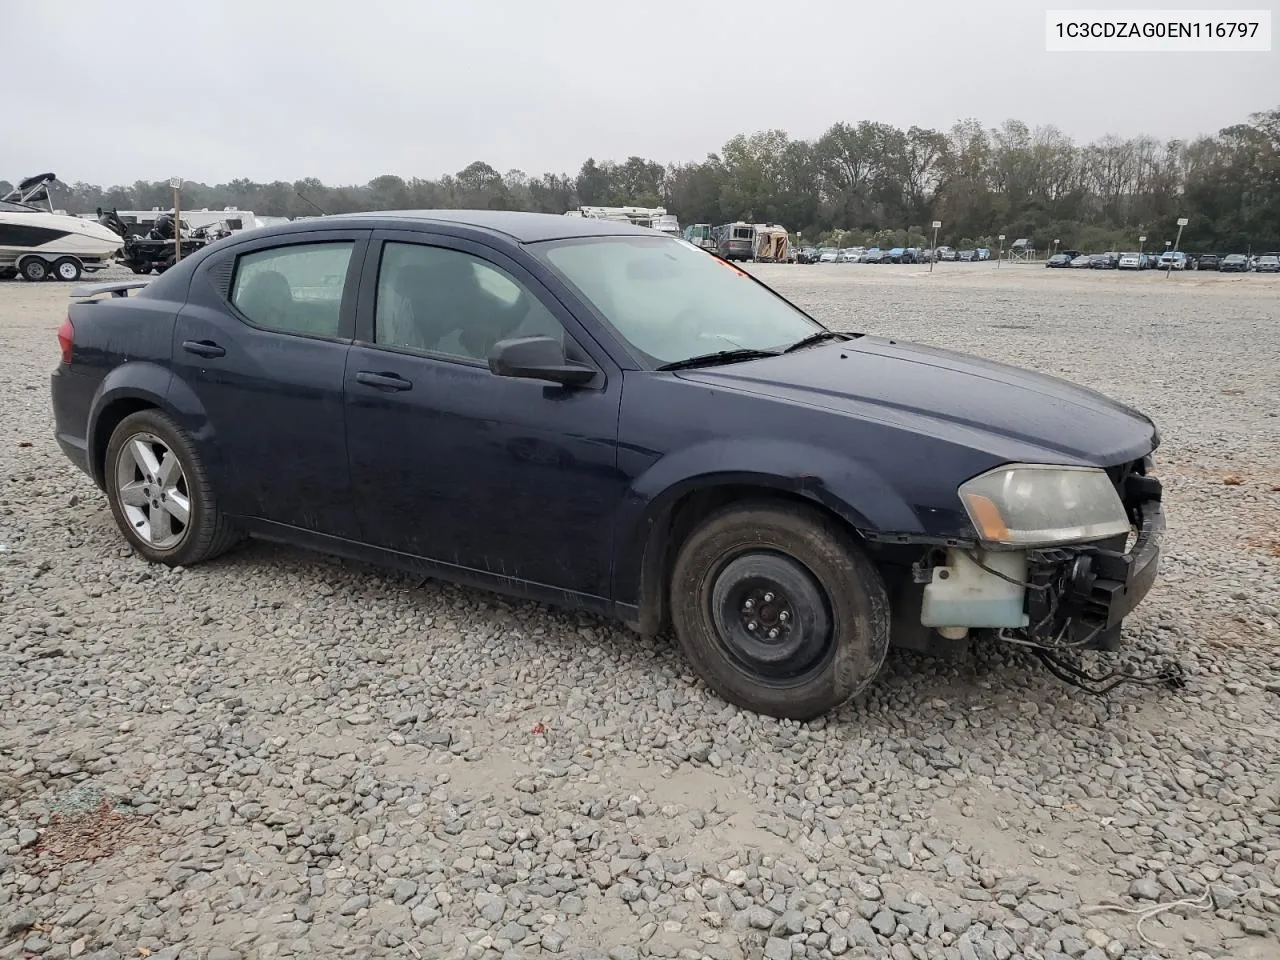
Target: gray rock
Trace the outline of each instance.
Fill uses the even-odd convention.
[[[20,933],[34,926],[38,921],[38,916],[34,908],[28,906],[17,909],[2,920],[5,934],[11,936]]]
[[[369,896],[365,895],[357,895],[348,898],[338,907],[337,912],[339,916],[348,916],[356,914],[359,911],[368,907],[370,902]]]
[[[945,930],[958,935],[964,932],[973,923],[974,917],[968,911],[960,910],[943,914],[941,918]]]
[[[1210,895],[1215,909],[1227,909],[1233,907],[1239,900],[1239,895],[1229,887],[1222,884],[1209,884]]]
[[[1129,888],[1129,895],[1136,899],[1157,901],[1161,900],[1161,893],[1160,886],[1154,878],[1148,877],[1141,877],[1132,881]]]
[[[1269,924],[1262,918],[1247,914],[1243,914],[1237,917],[1237,921],[1241,928],[1246,934],[1254,936],[1266,936],[1270,930]]]
[[[755,905],[748,908],[746,912],[746,924],[755,929],[768,930],[773,927],[775,920],[774,913],[762,906]]]
[[[423,902],[411,910],[411,919],[416,926],[420,928],[431,926],[441,917],[441,913],[433,907]]]
[[[773,928],[773,933],[782,936],[794,935],[803,932],[804,914],[797,910],[786,910],[778,919]]]
[[[882,909],[871,919],[870,924],[871,928],[877,933],[884,936],[890,936],[896,929],[898,920],[895,914],[887,909]]]
[[[502,898],[486,891],[480,891],[475,894],[473,903],[476,910],[482,918],[490,924],[495,924],[501,921],[505,913],[506,903]]]
[[[558,953],[563,950],[566,937],[557,930],[551,929],[544,932],[540,938],[540,942],[542,949],[550,953]]]
[[[788,940],[778,937],[771,936],[766,941],[763,955],[766,960],[791,960],[792,956],[791,944]]]

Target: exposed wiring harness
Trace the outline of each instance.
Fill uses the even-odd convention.
[[[1056,657],[1042,649],[1035,649],[1036,655],[1050,672],[1062,681],[1094,695],[1101,696],[1124,684],[1155,686],[1161,685],[1176,690],[1186,686],[1185,671],[1177,661],[1168,661],[1161,669],[1146,675],[1135,674],[1124,668],[1119,669],[1097,676]]]
[[[1161,669],[1149,674],[1136,674],[1127,665],[1100,675],[1095,675],[1061,658],[1058,654],[1087,647],[1102,628],[1098,627],[1079,640],[1061,642],[1071,621],[1067,621],[1054,641],[1047,643],[1016,636],[1003,629],[996,632],[996,638],[1002,642],[1031,649],[1048,670],[1061,681],[1096,696],[1103,696],[1120,685],[1166,686],[1170,689],[1181,689],[1186,686],[1185,671],[1179,662],[1170,660]]]

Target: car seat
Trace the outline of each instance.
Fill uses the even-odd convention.
[[[265,270],[252,275],[236,299],[236,303],[247,317],[255,323],[269,328],[291,330],[297,327],[292,289],[288,279],[276,270]]]

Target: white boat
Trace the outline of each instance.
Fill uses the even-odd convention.
[[[9,279],[19,274],[32,281],[50,278],[73,282],[79,280],[83,272],[93,272],[109,266],[111,257],[122,247],[122,238],[102,224],[53,211],[48,186],[57,178],[52,172],[25,179],[13,190],[0,199],[0,279]],[[46,209],[37,206],[42,200]]]
[[[566,212],[566,216],[629,222],[636,225],[651,228],[672,236],[678,237],[682,235],[677,216],[668,213],[664,208],[647,208],[635,206],[608,207],[604,206],[583,206]]]

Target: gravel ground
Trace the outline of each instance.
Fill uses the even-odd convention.
[[[796,725],[729,708],[693,679],[669,639],[643,640],[612,624],[262,543],[190,571],[147,566],[122,546],[100,492],[63,459],[52,440],[48,385],[67,288],[56,283],[0,285],[0,958],[502,957],[877,958],[928,960],[1280,956],[1280,280],[1272,277],[1087,273],[947,263],[935,269],[845,265],[759,268],[758,272],[830,324],[970,350],[1095,385],[1157,417],[1170,528],[1162,579],[1129,623],[1127,657],[1146,664],[1175,656],[1190,673],[1185,690],[1127,687],[1099,699],[1061,685],[1020,652],[979,648],[951,662],[895,653],[870,693],[824,721]],[[1188,900],[1142,922],[1137,910]]]

